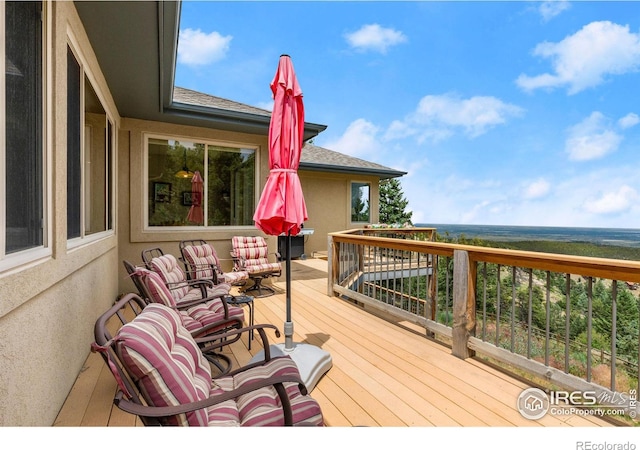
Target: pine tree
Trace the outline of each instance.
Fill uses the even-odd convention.
[[[397,224],[406,224],[411,225],[412,211],[406,211],[408,201],[404,196],[399,180],[394,178],[379,181],[379,221],[388,225]]]

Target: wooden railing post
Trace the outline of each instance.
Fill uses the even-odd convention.
[[[453,290],[453,309],[452,354],[462,359],[474,356],[474,352],[468,348],[468,337],[475,334],[475,293],[476,275],[475,264],[470,262],[468,251],[458,250],[454,250]]]
[[[331,235],[328,235],[328,242],[327,246],[328,252],[328,277],[327,275],[328,282],[327,291],[327,295],[332,297],[335,295],[333,287],[337,280],[338,275],[339,271],[339,244],[336,243]]]

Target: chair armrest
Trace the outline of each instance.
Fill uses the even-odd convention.
[[[279,338],[281,334],[278,328],[271,324],[256,324],[251,326],[235,329],[229,331],[208,335],[210,336],[198,337],[194,336],[196,343],[208,345],[206,350],[220,348],[229,345],[229,339],[240,335],[245,332],[253,330],[257,331],[261,339],[264,350],[264,360],[250,365],[251,366],[255,366],[263,364],[271,359],[269,344],[269,340],[265,331],[267,329],[272,329],[275,331],[275,335]],[[202,335],[198,329],[195,334],[202,336]]]
[[[204,279],[200,279],[196,280],[184,280],[176,282],[164,282],[170,290],[174,290],[179,289],[185,287],[198,287],[202,290],[208,287],[214,288],[215,286],[212,280]]]
[[[264,387],[274,386],[278,392],[285,410],[285,425],[292,425],[292,414],[289,400],[284,389],[283,383],[288,382],[297,383],[302,393],[306,395],[306,389],[299,377],[288,375],[290,376],[269,377],[262,379],[258,379],[249,384],[236,389],[212,396],[203,400],[172,406],[152,406],[144,405],[127,400],[123,398],[121,391],[119,391],[114,400],[114,404],[119,408],[126,412],[140,416],[147,417],[166,417],[185,413],[213,406],[251,392]]]
[[[209,343],[210,340],[218,340],[223,338],[222,334],[228,334],[231,338],[235,333],[229,331],[232,330],[239,330],[243,328],[243,321],[238,318],[230,318],[221,320],[194,331],[191,333],[197,343]],[[208,348],[212,349],[219,347],[212,344]],[[218,331],[212,334],[211,331],[218,329]],[[231,342],[227,341],[225,345],[227,345]],[[200,339],[203,342],[199,342]]]

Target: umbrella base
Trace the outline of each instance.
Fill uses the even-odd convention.
[[[308,392],[312,391],[320,379],[332,366],[332,359],[330,354],[316,346],[302,343],[293,343],[293,349],[286,349],[284,344],[278,344],[270,345],[270,352],[272,357],[285,356],[290,356],[292,360],[296,363],[302,379],[306,387]],[[264,351],[261,351],[252,358],[250,362],[260,361],[264,359]]]

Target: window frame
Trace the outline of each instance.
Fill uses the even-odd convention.
[[[50,258],[52,254],[52,225],[53,218],[52,211],[53,191],[52,182],[53,178],[52,155],[53,146],[51,133],[53,116],[51,108],[52,103],[52,70],[50,61],[52,52],[51,47],[53,42],[52,31],[51,3],[44,0],[41,3],[41,53],[40,57],[41,71],[40,77],[41,89],[41,146],[42,158],[41,162],[42,234],[42,244],[25,249],[10,253],[6,253],[7,235],[7,223],[6,219],[7,205],[5,198],[7,194],[6,179],[6,136],[6,46],[0,46],[0,171],[3,175],[0,185],[0,273],[23,265]],[[0,2],[0,34],[6,37],[6,2]]]
[[[260,145],[253,143],[233,142],[187,135],[154,133],[143,133],[142,190],[141,188],[143,216],[142,233],[165,232],[189,232],[242,230],[255,228],[254,224],[246,225],[191,225],[169,226],[149,225],[149,145],[149,140],[154,139],[172,141],[188,142],[205,145],[205,155],[208,155],[208,147],[213,146],[250,150],[254,150],[254,188],[252,209],[255,210],[259,197],[261,187],[259,183],[260,161]],[[204,164],[202,176],[204,180],[205,197],[201,200],[205,208],[204,214],[206,218],[206,190],[208,174],[208,164]]]
[[[71,51],[80,67],[80,100],[79,104],[80,114],[80,172],[81,176],[80,187],[80,236],[67,239],[67,249],[69,250],[115,235],[116,213],[116,195],[115,190],[116,184],[115,175],[117,148],[115,115],[111,111],[103,93],[77,40],[70,29],[67,36],[67,49]],[[86,96],[85,81],[89,82],[105,114],[105,183],[106,197],[104,205],[105,211],[105,230],[87,234],[86,227],[86,168]],[[69,153],[65,147],[65,155]]]
[[[349,184],[349,201],[348,205],[349,211],[349,219],[352,224],[372,224],[372,213],[371,209],[372,205],[372,183],[368,181],[351,180]],[[359,221],[353,221],[353,199],[352,195],[353,193],[354,185],[359,185],[358,188],[364,187],[368,187],[368,195],[367,204],[369,209],[368,218],[367,220]]]

